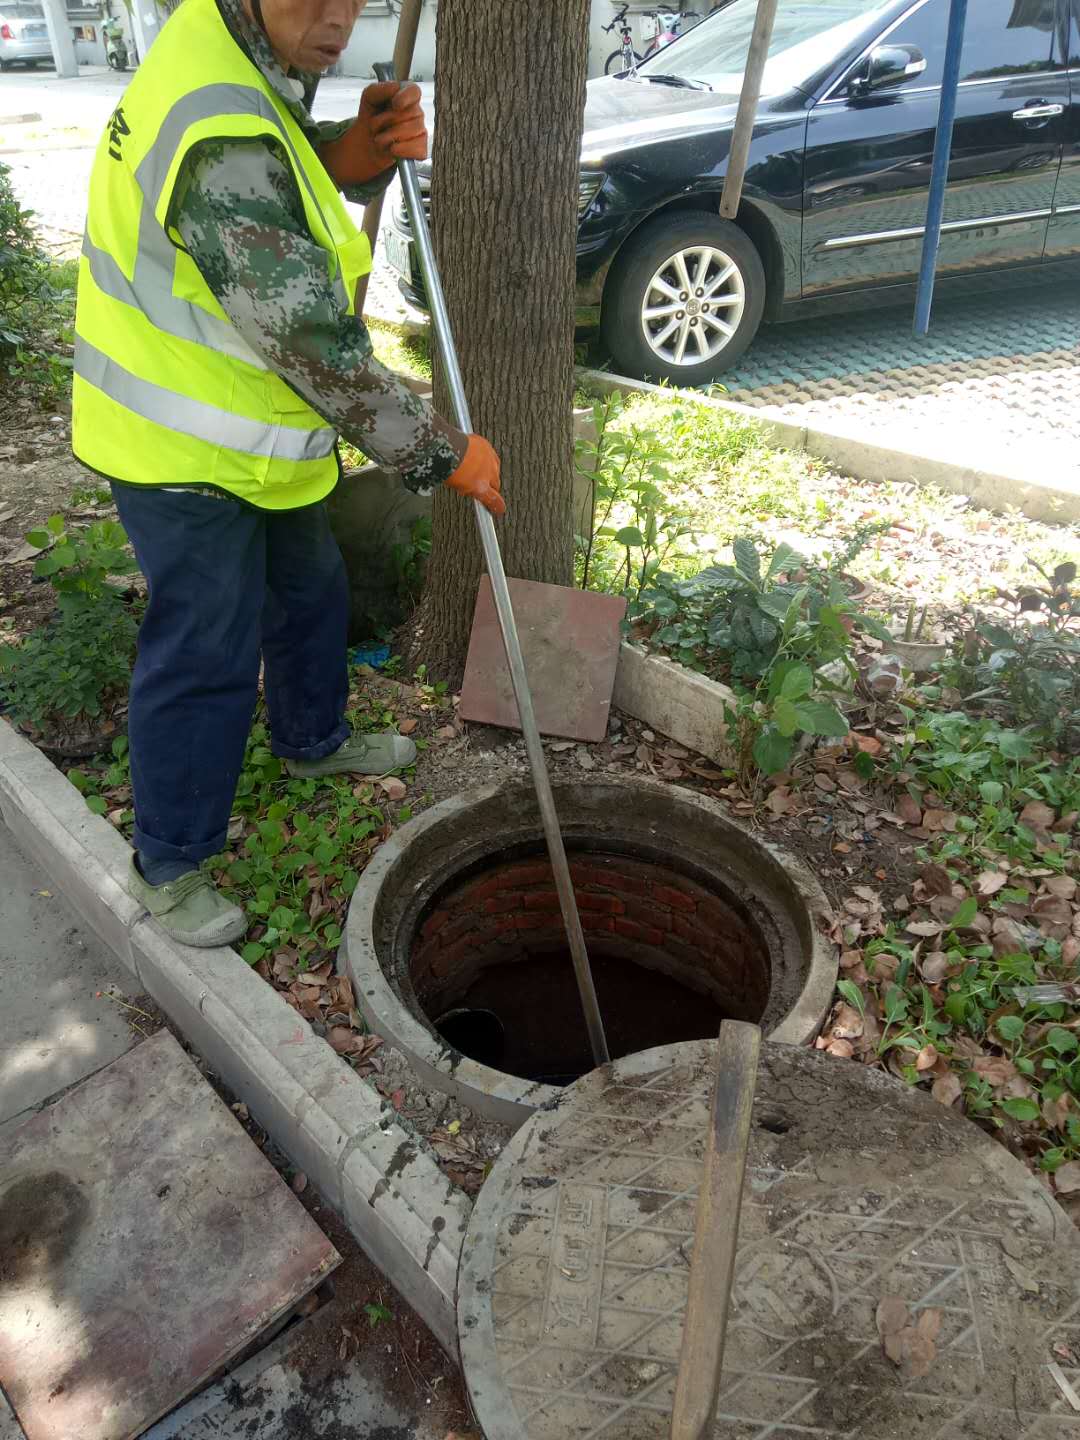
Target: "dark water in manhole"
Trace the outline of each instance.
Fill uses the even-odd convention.
[[[568,1084],[594,1068],[570,953],[565,948],[529,958],[485,967],[440,1028],[445,1039],[467,1057],[515,1076],[551,1084]],[[590,954],[601,1013],[613,1059],[661,1045],[715,1037],[726,1014],[716,1001],[666,974],[618,957]]]

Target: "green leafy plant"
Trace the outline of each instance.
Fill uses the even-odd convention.
[[[0,680],[7,709],[16,721],[48,736],[69,733],[98,720],[126,695],[134,657],[137,621],[130,607],[115,598],[99,598],[95,604],[61,608],[52,622],[28,635],[21,644],[0,646]]]
[[[113,521],[99,521],[80,531],[68,531],[62,515],[57,514],[50,517],[43,529],[29,532],[24,538],[42,551],[35,563],[34,574],[36,578],[49,580],[58,594],[61,608],[117,595],[116,588],[106,583],[110,576],[124,576],[137,571],[138,565],[128,549],[126,533],[121,525]]]
[[[392,1320],[392,1313],[384,1304],[369,1302],[364,1304],[363,1309],[371,1327],[375,1328]]]
[[[429,517],[418,517],[411,527],[408,541],[395,544],[392,548],[392,560],[399,600],[403,606],[412,607],[418,600],[421,592],[427,560],[431,552],[432,534],[432,523]]]
[[[945,678],[965,696],[965,704],[993,710],[1020,724],[1035,724],[1045,729],[1049,742],[1080,749],[1080,588],[1076,563],[1061,563],[1051,572],[1031,561],[1042,583],[1023,585],[1016,593],[999,592],[999,596],[1014,608],[1007,622],[979,620],[966,637],[961,658]]]
[[[30,317],[31,305],[41,294],[47,280],[48,266],[33,228],[33,213],[21,207],[12,187],[10,167],[0,162],[0,351],[15,351],[24,344],[27,332],[25,323]]]
[[[635,425],[623,430],[616,425],[624,411],[621,396],[612,394],[592,407],[597,439],[580,439],[576,448],[576,470],[586,483],[587,500],[575,522],[580,587],[616,591],[636,598],[678,551],[679,542],[690,535],[693,528],[686,516],[673,510],[668,499],[672,482],[669,448],[651,428]]]

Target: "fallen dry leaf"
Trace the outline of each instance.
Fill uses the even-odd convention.
[[[410,717],[400,722],[398,726],[398,732],[402,735],[406,736],[412,733],[416,730],[418,723],[417,719]]]
[[[905,793],[898,797],[895,807],[895,813],[906,825],[920,825],[922,821],[922,807],[909,795]]]
[[[937,1049],[934,1045],[928,1044],[919,1051],[915,1063],[917,1072],[924,1072],[933,1068],[939,1058]]]
[[[919,968],[923,980],[928,984],[933,985],[938,983],[945,977],[948,967],[948,955],[943,951],[932,951],[921,960]]]
[[[940,1309],[928,1308],[919,1312],[915,1327],[919,1334],[931,1342],[936,1341],[940,1333],[943,1322],[943,1313]]]
[[[1009,879],[1008,875],[998,870],[990,870],[982,872],[976,882],[979,894],[985,896],[993,895],[1007,884]]]
[[[927,895],[932,897],[937,896],[952,896],[952,881],[946,868],[938,863],[928,863],[921,868],[920,875]]]
[[[1062,1165],[1054,1174],[1055,1189],[1062,1194],[1073,1194],[1080,1190],[1080,1161],[1071,1161]]]
[[[298,1171],[294,1176],[291,1182],[291,1187],[295,1194],[301,1194],[307,1189],[308,1183],[308,1178],[304,1172]]]
[[[973,1061],[972,1068],[978,1076],[984,1079],[994,1088],[1002,1087],[1015,1077],[1018,1072],[1012,1062],[1003,1057],[981,1056]]]
[[[831,1033],[835,1039],[848,1039],[857,1038],[863,1034],[863,1019],[855,1008],[845,1003],[841,1003],[835,1012],[831,1029]]]
[[[877,1307],[875,1319],[879,1335],[883,1338],[888,1335],[897,1333],[908,1325],[910,1316],[907,1303],[900,1297],[890,1295],[882,1298]]]
[[[855,1051],[851,1041],[843,1038],[835,1038],[829,1042],[825,1048],[827,1053],[836,1058],[854,1059]]]
[[[1056,813],[1051,807],[1040,801],[1031,801],[1022,810],[1019,817],[1020,823],[1033,830],[1047,830],[1056,820]]]
[[[389,776],[379,780],[378,784],[388,799],[395,802],[404,799],[407,793],[407,785],[398,777]]]
[[[1072,900],[1076,897],[1078,886],[1077,882],[1073,877],[1062,875],[1048,877],[1044,882],[1046,890],[1052,895],[1067,901]]]
[[[912,1327],[901,1332],[901,1361],[909,1379],[917,1379],[925,1377],[929,1372],[936,1357],[936,1348],[932,1340]]]
[[[337,1054],[344,1054],[352,1049],[355,1037],[351,1028],[339,1025],[334,1025],[327,1031],[326,1039]]]
[[[938,1078],[934,1083],[931,1089],[931,1094],[934,1100],[947,1107],[953,1105],[962,1093],[962,1087],[958,1077],[951,1072]]]

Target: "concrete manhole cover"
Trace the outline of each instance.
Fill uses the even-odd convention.
[[[743,1440],[1080,1440],[1080,1421],[1048,1367],[1057,1364],[1067,1382],[1080,1387],[1072,1352],[1080,1349],[1080,1236],[1035,1179],[978,1128],[889,1078],[789,1047],[769,1045],[763,1053],[716,1437]],[[469,1226],[460,1281],[459,1324],[467,1385],[486,1440],[667,1440],[680,1347],[715,1044],[695,1042],[636,1055],[578,1081],[555,1109],[539,1112],[519,1131],[484,1186]],[[882,1298],[903,1299],[914,1323],[924,1310],[940,1311],[940,1331],[930,1372],[918,1379],[886,1360],[874,1316]]]

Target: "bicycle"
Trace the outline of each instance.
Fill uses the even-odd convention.
[[[629,8],[628,4],[624,4],[619,12],[615,15],[611,24],[602,28],[605,33],[611,33],[620,28],[620,48],[609,55],[605,65],[605,75],[624,74],[633,75],[644,57],[634,49],[632,30],[627,19]]]
[[[637,66],[644,60],[670,44],[681,35],[683,22],[692,18],[701,20],[697,12],[654,11],[642,12],[642,16],[656,22],[656,29],[643,54],[634,50],[632,33],[627,17],[629,4],[624,4],[610,26],[601,27],[607,34],[621,26],[621,47],[606,58],[605,75],[635,74]],[[718,4],[712,13],[723,6]]]

